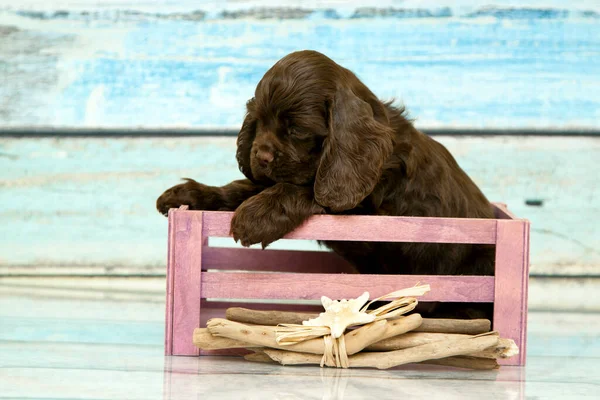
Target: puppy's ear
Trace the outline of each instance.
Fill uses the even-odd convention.
[[[252,174],[250,161],[251,159],[251,150],[256,134],[256,128],[257,122],[254,116],[254,99],[252,99],[247,102],[247,111],[241,128],[237,138],[237,146],[236,157],[240,171],[250,180],[254,181]]]
[[[367,196],[371,193],[381,176],[383,166],[385,161],[392,153],[394,144],[394,133],[393,129],[375,119],[372,106],[358,97],[348,88],[340,88],[337,92],[329,109],[329,135],[325,141],[323,151],[317,172],[314,189],[316,201],[322,206],[338,212],[354,208]],[[382,107],[379,102],[377,106]]]

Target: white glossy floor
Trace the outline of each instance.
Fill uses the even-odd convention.
[[[240,359],[208,357],[200,358],[164,357],[162,347],[164,316],[162,303],[110,300],[111,293],[104,294],[105,299],[88,300],[35,297],[4,293],[0,295],[0,399],[287,399],[536,399],[600,398],[600,314],[530,313],[528,363],[526,368],[503,367],[497,371],[471,371],[429,366],[410,366],[386,371],[321,369],[317,367],[287,367],[250,363]]]

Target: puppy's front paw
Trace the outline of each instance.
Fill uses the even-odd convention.
[[[245,247],[260,243],[263,249],[275,241],[281,238],[293,230],[294,225],[290,219],[285,213],[282,207],[271,202],[265,201],[265,196],[260,194],[247,200],[237,209],[231,222],[231,234],[236,242],[240,242]]]
[[[156,204],[157,210],[166,217],[170,208],[178,208],[183,205],[188,205],[191,210],[215,210],[220,208],[220,204],[222,200],[216,188],[201,184],[191,179],[185,179],[185,183],[177,185],[167,190],[157,199]]]

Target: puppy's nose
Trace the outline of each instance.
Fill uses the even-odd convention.
[[[258,150],[256,153],[256,157],[258,160],[261,166],[265,167],[274,160],[274,156],[272,152],[263,150]]]

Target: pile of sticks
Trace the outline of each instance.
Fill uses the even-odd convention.
[[[341,367],[366,367],[384,369],[411,363],[422,363],[482,370],[499,368],[497,359],[511,357],[519,353],[513,340],[500,338],[497,332],[490,331],[491,324],[489,320],[427,319],[416,313],[391,320],[380,320],[346,332],[344,336],[345,350],[348,362]],[[253,351],[244,358],[250,361],[278,363],[283,365],[322,364],[325,348],[323,338],[312,339],[290,345],[282,345],[276,342],[277,324],[301,324],[305,320],[316,318],[316,314],[275,311],[260,311],[241,308],[228,308],[225,319],[219,318],[209,320],[206,328],[194,329],[193,344],[202,350],[212,350],[240,348]],[[331,367],[340,367],[336,360],[327,359],[324,364]]]

